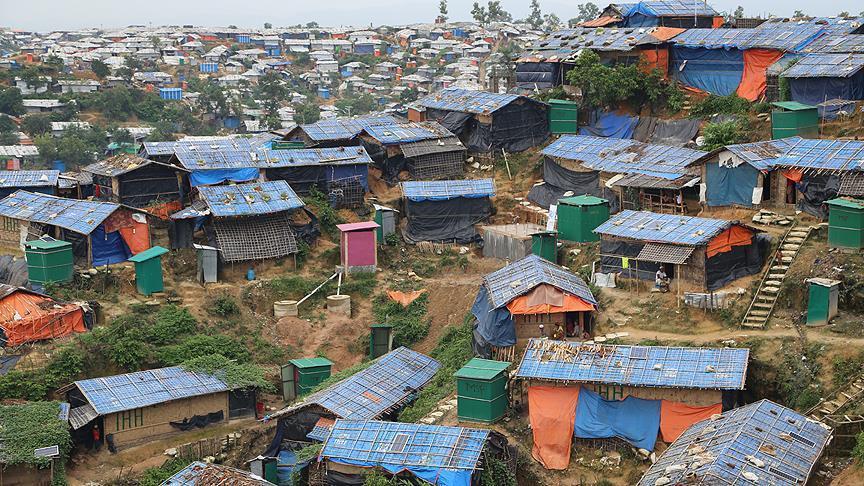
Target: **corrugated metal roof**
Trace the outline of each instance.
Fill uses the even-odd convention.
[[[813,53],[864,53],[864,35],[858,34],[846,34],[844,35],[826,35],[819,38],[805,48],[802,52]]]
[[[195,461],[190,464],[163,482],[160,486],[275,486],[274,484],[259,477],[249,472],[222,465]]]
[[[120,204],[105,202],[100,202],[70,199],[19,190],[0,201],[0,216],[16,219],[53,225],[82,234],[88,235],[116,210],[120,208]]]
[[[405,181],[400,184],[403,196],[413,201],[438,200],[447,200],[462,197],[470,198],[491,197],[495,195],[494,181],[490,179],[479,179],[475,180],[418,181]]]
[[[629,174],[611,184],[612,186],[663,189],[668,189],[677,190],[686,187],[693,187],[699,182],[700,178],[693,175],[687,175],[674,179],[669,179],[641,174]]]
[[[862,27],[862,22],[864,18],[860,17],[847,18],[841,17],[816,17],[804,19],[800,18],[789,19],[789,18],[776,17],[767,19],[755,28],[776,28],[779,26],[788,26],[813,25],[821,27],[827,32],[834,34],[851,34]]]
[[[714,29],[708,28],[688,29],[671,40],[677,46],[685,47],[715,49],[724,49],[735,48],[742,49],[763,48],[794,52],[800,51],[825,32],[824,26],[807,24],[797,25],[780,24],[752,29]]]
[[[57,186],[60,172],[56,170],[0,170],[0,187],[4,188],[27,187],[46,187]]]
[[[127,154],[121,154],[107,158],[84,167],[82,170],[94,174],[110,177],[115,177],[156,162],[135,155]],[[168,166],[165,164],[158,164],[169,167],[183,172],[183,169],[173,166]]]
[[[594,230],[601,235],[634,239],[643,241],[696,246],[705,245],[714,237],[734,224],[726,220],[657,213],[642,211],[625,210],[615,215]]]
[[[547,156],[581,162],[585,168],[615,173],[634,173],[672,180],[687,175],[698,175],[697,170],[688,167],[709,155],[705,152],[681,147],[672,147],[664,145],[649,144],[627,139],[617,139],[580,135],[564,135],[543,149],[541,153]]]
[[[39,155],[38,148],[34,145],[9,145],[7,146],[0,146],[0,157],[12,157],[16,158],[35,157]]]
[[[597,301],[586,283],[577,275],[536,255],[530,255],[487,275],[483,279],[483,284],[486,288],[493,308],[499,308],[507,304],[514,299],[530,291],[541,284],[548,284],[582,299],[589,303],[596,305]]]
[[[660,44],[660,40],[650,34],[656,29],[650,28],[599,28],[584,27],[559,30],[535,41],[528,49],[533,55],[542,55],[546,57],[557,57],[563,59],[577,54],[584,49],[599,51],[608,51],[625,52],[630,51],[641,45],[654,44]]]
[[[864,141],[850,140],[829,140],[797,139],[792,147],[783,154],[774,162],[775,166],[800,168],[801,169],[816,169],[838,171],[864,170]]]
[[[144,371],[78,381],[74,383],[98,414],[102,415],[149,406],[174,400],[225,391],[230,389],[224,382],[211,375],[187,371],[178,366]]]
[[[359,135],[365,127],[379,125],[390,125],[400,123],[401,119],[395,117],[390,115],[378,115],[356,118],[339,118],[332,120],[322,120],[313,124],[301,125],[298,129],[304,132],[312,141],[327,141],[347,139],[351,139]]]
[[[271,150],[259,149],[260,159],[261,165],[267,168],[281,168],[325,165],[330,166],[341,165],[372,164],[372,160],[364,147],[356,147],[321,148],[303,149]]]
[[[749,357],[749,348],[707,348],[586,344],[576,342],[530,339],[516,374],[517,378],[565,382],[597,383],[633,386],[693,389],[736,390],[744,389]]]
[[[457,88],[449,88],[416,100],[416,104],[425,108],[476,114],[491,114],[521,97],[513,94],[502,94]]]
[[[386,465],[391,466],[473,471],[477,467],[490,432],[488,430],[459,427],[380,421],[356,421],[340,419],[336,421],[330,434],[323,446],[321,453],[322,458],[335,461],[346,460],[370,466]]]
[[[255,167],[258,156],[249,140],[244,138],[230,138],[226,137],[206,140],[194,140],[184,139],[174,143],[174,153],[182,166],[188,170],[233,169]]]
[[[380,125],[365,127],[364,132],[383,145],[396,145],[427,140],[435,140],[443,138],[451,138],[455,136],[444,127],[435,122],[413,123],[399,124]]]
[[[451,137],[434,139],[402,144],[400,147],[404,156],[409,158],[432,154],[459,151],[465,151],[466,149],[458,137],[453,136]]]
[[[661,243],[648,243],[642,249],[635,260],[643,261],[674,264],[684,264],[696,249],[692,246],[684,246]]]
[[[441,366],[436,360],[405,347],[401,347],[379,358],[367,368],[325,389],[310,395],[297,404],[275,413],[270,417],[275,418],[312,405],[321,406],[341,418],[357,420],[369,420],[378,418],[395,407],[404,403],[417,391],[427,384]]]
[[[200,196],[215,217],[231,217],[269,214],[301,208],[305,205],[294,192],[287,182],[280,180],[276,181],[258,182],[234,185],[204,186],[199,187]]]
[[[728,485],[758,484],[763,485],[776,485],[805,484],[815,465],[831,438],[831,429],[794,411],[766,399],[725,412],[717,417],[701,421],[691,426],[669,446],[638,482],[638,486],[653,486],[657,484]],[[751,474],[757,479],[747,479]],[[659,483],[662,477],[668,480]]]
[[[856,54],[841,54],[818,53],[806,55],[782,73],[782,76],[788,78],[818,78],[822,77],[839,78],[847,78],[852,76],[859,72],[864,66],[864,53]]]
[[[790,137],[781,139],[742,144],[728,145],[724,148],[759,170],[767,170],[772,167],[775,161],[798,142],[802,138],[798,137]]]

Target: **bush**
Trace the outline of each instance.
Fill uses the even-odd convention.
[[[275,392],[276,388],[266,380],[262,369],[254,365],[248,364],[239,364],[222,354],[214,353],[215,354],[200,356],[180,364],[182,368],[188,371],[203,373],[215,376],[223,381],[230,387],[245,388],[252,387],[271,392]]]
[[[179,458],[174,458],[167,461],[160,467],[152,467],[145,470],[137,482],[138,486],[160,486],[165,481],[189,465],[191,461]]]
[[[856,443],[852,451],[851,456],[855,461],[858,465],[864,465],[864,432],[860,432],[856,437]]]
[[[233,315],[238,314],[240,310],[238,305],[231,295],[223,294],[214,299],[213,307],[210,310],[211,313],[222,317],[227,317]]]
[[[737,96],[736,94],[726,96],[710,95],[703,100],[693,105],[690,112],[690,118],[696,118],[705,119],[718,114],[743,114],[748,112],[750,108],[750,103],[746,100]]]
[[[423,339],[428,335],[430,324],[426,317],[428,297],[425,293],[405,308],[401,304],[390,299],[385,294],[376,298],[373,303],[373,313],[377,323],[386,323],[393,326],[393,347],[405,346],[409,347]]]
[[[179,343],[163,347],[157,351],[157,357],[160,364],[169,366],[176,365],[189,360],[218,354],[241,363],[247,363],[251,357],[250,353],[243,343],[223,334],[195,334],[184,339]]]
[[[700,148],[705,151],[711,151],[728,145],[742,143],[748,140],[748,132],[749,126],[743,119],[735,120],[718,123],[711,123],[705,126],[703,131],[704,141],[704,145]]]

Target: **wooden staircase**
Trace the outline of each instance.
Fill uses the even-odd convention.
[[[768,271],[764,274],[762,279],[751,303],[741,322],[741,326],[747,328],[765,328],[773,311],[783,283],[790,266],[797,256],[802,246],[811,233],[812,228],[808,226],[797,226],[790,229],[783,237],[779,246],[779,252],[775,252],[770,261]]]
[[[806,415],[814,420],[821,421],[829,416],[835,421],[841,417],[847,421],[855,421],[859,416],[852,416],[840,415],[840,412],[852,404],[860,401],[864,396],[864,373],[850,382],[839,388],[831,399],[821,401],[815,406],[807,411]]]

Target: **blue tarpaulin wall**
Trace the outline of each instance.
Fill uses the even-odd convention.
[[[578,438],[593,439],[599,439],[619,437],[639,448],[652,451],[655,445],[660,427],[661,401],[640,399],[629,396],[623,400],[606,400],[594,392],[582,387],[579,394],[575,420],[574,436]]]
[[[90,234],[92,253],[92,265],[95,267],[125,262],[132,254],[118,231],[105,234],[104,225],[100,225]]]
[[[485,286],[481,286],[474,304],[471,311],[477,320],[477,330],[484,339],[493,346],[504,347],[516,345],[515,327],[510,313],[506,307],[502,307],[498,309],[493,309],[488,296],[488,292]]]
[[[677,47],[671,49],[671,57],[670,68],[675,79],[687,86],[718,95],[727,96],[736,92],[742,78],[744,69],[744,62],[743,51],[736,49],[713,49]]]
[[[194,187],[205,185],[211,185],[220,184],[224,182],[246,182],[256,180],[259,176],[259,168],[241,168],[239,169],[222,169],[200,170],[192,171],[189,176],[191,185]]]
[[[585,126],[580,129],[579,134],[593,136],[612,138],[627,139],[633,138],[634,131],[639,119],[628,115],[612,113],[603,113],[599,118],[592,126]]]
[[[809,105],[817,105],[826,101],[835,99],[852,100],[864,100],[864,69],[858,73],[848,78],[819,77],[815,78],[788,78],[790,86],[792,100]]]
[[[706,200],[708,206],[726,206],[733,205],[752,206],[752,198],[753,190],[758,183],[759,171],[747,163],[743,163],[734,168],[721,167],[717,162],[706,163]]]
[[[407,466],[395,465],[366,462],[343,459],[335,460],[331,459],[332,462],[363,467],[371,467],[375,466],[380,467],[392,474],[397,474],[403,471],[408,471],[424,481],[437,486],[471,486],[471,481],[472,471],[463,469],[449,469],[427,468],[416,466]]]
[[[368,191],[368,166],[364,164],[352,164],[350,165],[342,165],[330,167],[327,173],[327,178],[328,182],[332,181],[352,178],[357,177],[363,188]]]

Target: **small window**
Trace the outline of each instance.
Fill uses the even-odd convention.
[[[408,434],[401,433],[397,433],[394,438],[390,448],[390,452],[401,453],[403,452],[407,444],[409,438]]]

